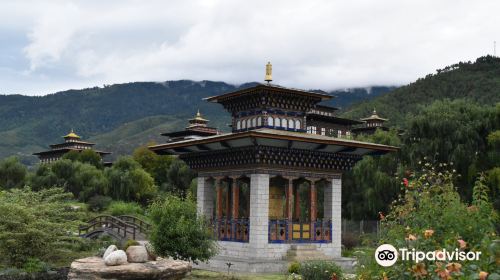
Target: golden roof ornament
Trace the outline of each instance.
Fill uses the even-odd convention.
[[[269,84],[272,80],[272,66],[270,62],[268,62],[266,66],[266,68],[265,81]]]
[[[201,114],[199,110],[199,108],[194,118],[190,120],[192,120],[197,121],[208,122],[208,120],[204,119]]]
[[[72,128],[70,132],[71,133],[69,133],[65,136],[62,138],[80,138],[80,136],[76,134],[73,130]]]

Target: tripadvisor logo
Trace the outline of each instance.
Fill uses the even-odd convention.
[[[394,265],[396,262],[398,258],[398,253],[395,247],[389,244],[383,244],[378,247],[375,252],[375,258],[377,263],[382,266],[387,267]]]
[[[434,261],[434,260],[445,261],[462,261],[469,260],[467,261],[479,260],[481,252],[477,252],[471,251],[468,252],[460,251],[457,249],[450,251],[445,249],[438,251],[430,251],[428,252],[418,251],[414,249],[400,248],[398,254],[398,250],[393,246],[389,244],[383,244],[378,247],[375,252],[375,259],[378,264],[385,267],[392,266],[397,261],[399,256],[404,262],[410,260],[418,263],[425,260]]]

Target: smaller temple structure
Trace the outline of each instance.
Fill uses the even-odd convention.
[[[336,116],[335,112],[338,108],[322,105],[316,105],[316,107],[309,111],[306,116],[307,126],[307,133],[333,137],[338,138],[352,139],[351,131],[353,126],[363,124],[363,122],[349,119],[343,118]]]
[[[382,118],[378,115],[375,109],[374,109],[371,116],[370,116],[366,118],[362,118],[361,120],[364,124],[363,126],[352,129],[352,132],[356,134],[374,134],[377,129],[381,129],[382,130],[387,131],[390,129],[383,124],[389,119]]]
[[[92,149],[95,144],[90,142],[82,141],[80,136],[76,134],[72,129],[67,135],[62,137],[66,140],[62,143],[50,145],[50,150],[39,152],[32,154],[39,157],[41,163],[50,163],[62,159],[63,155],[71,151],[80,151]],[[102,157],[112,153],[103,151],[93,150],[97,153]]]
[[[166,133],[160,135],[169,137],[167,142],[175,142],[183,140],[194,139],[198,139],[203,137],[212,136],[216,135],[221,133],[215,128],[211,127],[207,125],[209,121],[202,116],[199,110],[193,119],[188,120],[189,124],[183,131],[178,131]]]

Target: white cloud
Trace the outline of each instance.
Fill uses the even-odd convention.
[[[25,75],[0,77],[1,92],[26,91],[40,86],[42,93],[65,88],[69,83],[75,87],[135,81],[158,81],[179,79],[218,80],[235,83],[263,80],[264,65],[269,60],[273,62],[275,82],[293,87],[330,89],[347,87],[409,83],[439,68],[459,61],[470,60],[492,52],[493,40],[500,41],[500,18],[494,14],[500,9],[499,1],[405,1],[385,0],[333,1],[329,0],[307,1],[148,1],[124,0],[120,1],[44,1],[10,2],[0,13],[0,33],[14,30],[28,41],[17,54],[26,59]],[[18,65],[7,65],[0,59],[0,69],[19,69]]]

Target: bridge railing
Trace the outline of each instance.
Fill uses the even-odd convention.
[[[116,216],[120,219],[137,227],[138,231],[142,233],[147,234],[149,233],[152,227],[149,223],[141,219],[134,216],[128,215],[119,215],[121,216]]]
[[[135,241],[137,234],[141,232],[141,226],[127,222],[117,217],[109,215],[101,215],[96,217],[95,217],[87,222],[87,225],[81,226],[79,228],[79,234],[80,236],[88,234],[95,231],[102,230],[112,230],[116,229],[116,233],[122,238],[126,238],[131,236]]]

